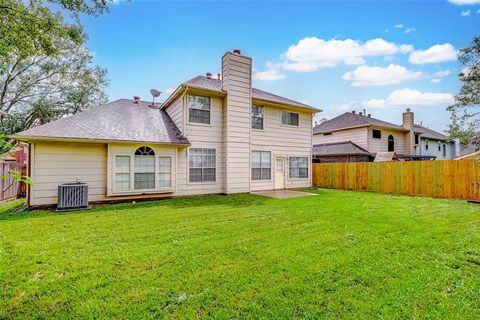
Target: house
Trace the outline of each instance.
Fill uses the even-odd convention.
[[[345,113],[315,126],[313,130],[313,158],[320,162],[345,161],[371,161],[377,153],[386,152],[395,152],[400,160],[453,159],[458,153],[458,141],[448,141],[447,136],[423,126],[414,123],[414,113],[408,108],[403,114],[401,126],[374,118],[364,112],[357,113],[354,111]],[[340,150],[331,155],[331,149]],[[358,153],[359,149],[363,150],[363,155]],[[350,145],[349,150],[345,149],[345,145]],[[324,149],[327,144],[329,150]]]
[[[123,99],[15,134],[11,137],[29,143],[31,162],[29,174],[33,181],[28,197],[30,206],[53,205],[57,203],[57,188],[60,184],[80,181],[88,184],[89,200],[95,202],[205,194],[223,194],[246,193],[250,191],[311,187],[312,116],[319,110],[305,104],[260,90],[252,88],[252,59],[241,54],[240,49],[225,53],[221,60],[221,73],[218,77],[206,76],[198,76],[180,85],[161,106],[142,101],[137,97],[133,100]]]

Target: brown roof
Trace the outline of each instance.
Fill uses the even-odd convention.
[[[423,138],[427,138],[439,140],[445,140],[448,138],[447,136],[443,134],[433,130],[417,124],[415,124],[414,127],[415,132],[421,133],[420,137]]]
[[[313,146],[312,153],[313,156],[324,156],[347,155],[372,155],[371,153],[350,141],[345,141],[345,142],[318,144]]]
[[[369,126],[373,125],[392,129],[406,132],[408,130],[401,126],[370,117],[358,114],[354,114],[350,112],[347,112],[330,120],[324,122],[314,127],[313,132],[315,133],[332,131],[344,129],[352,127],[356,127]]]
[[[300,102],[296,101],[277,95],[264,91],[252,87],[252,98],[265,101],[309,109],[313,111],[321,111],[318,109]],[[185,86],[214,91],[221,93],[226,93],[222,88],[222,81],[218,79],[214,78],[208,78],[204,76],[198,76],[183,83],[182,86]]]
[[[138,105],[127,99],[120,99],[104,105],[91,109],[42,125],[29,129],[13,135],[11,137],[18,140],[28,140],[45,138],[72,139],[103,140],[137,142],[145,142],[167,144],[189,144],[189,141],[182,134],[165,111],[152,107],[150,102],[140,101]]]

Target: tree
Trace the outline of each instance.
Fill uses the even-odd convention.
[[[455,103],[446,109],[451,112],[451,123],[449,127],[449,135],[450,139],[459,138],[462,145],[473,143],[480,147],[480,36],[476,36],[472,41],[471,46],[460,49],[458,57],[460,63],[464,65],[464,69],[459,73],[459,77],[462,83],[462,86],[459,92],[455,97]]]
[[[81,13],[93,15],[97,15],[108,11],[107,0],[1,0],[0,5],[0,57],[4,57],[14,53],[22,58],[37,55],[43,55],[52,56],[58,54],[58,48],[56,47],[54,39],[62,39],[72,41],[78,44],[82,42],[82,29],[78,21],[78,15]],[[66,23],[60,13],[52,11],[52,8],[58,8],[70,13],[73,23]],[[0,64],[0,73],[5,71],[5,67]]]
[[[0,60],[7,67],[5,73],[0,76],[0,110],[4,115],[0,117],[0,133],[9,134],[28,128],[37,119],[47,122],[105,103],[107,99],[105,88],[108,83],[106,70],[96,66],[92,66],[92,57],[88,50],[81,45],[69,40],[57,39],[58,43],[54,45],[59,49],[58,56],[43,56],[23,57],[16,55],[12,55]]]

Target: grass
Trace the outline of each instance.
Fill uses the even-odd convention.
[[[65,213],[41,212],[9,214],[18,203],[9,203],[0,207],[0,319],[35,318],[286,318],[397,319],[401,318],[480,319],[480,206],[459,201],[328,190],[316,190],[319,196],[279,200],[250,195],[192,197],[142,203],[105,206],[88,211]]]

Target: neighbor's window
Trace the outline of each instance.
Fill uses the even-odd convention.
[[[285,125],[295,126],[299,126],[299,114],[297,113],[288,112],[282,111],[282,124]]]
[[[210,124],[210,112],[211,102],[210,97],[201,96],[197,96],[189,95],[189,122],[192,123]]]
[[[296,178],[308,178],[308,157],[290,157],[289,160],[289,178],[295,179]]]
[[[375,139],[381,139],[381,130],[373,129],[372,132],[372,137]]]
[[[326,132],[328,133],[323,133],[324,136],[331,135],[332,135],[332,132]]]
[[[425,139],[425,149],[428,150],[429,148],[429,140],[427,139]]]
[[[171,157],[159,157],[159,188],[170,188],[171,186]]]
[[[115,157],[115,190],[120,191],[126,191],[130,190],[130,156],[120,156],[120,155]]]
[[[419,144],[419,134],[415,134],[415,144]]]
[[[441,151],[441,144],[439,140],[438,143],[438,151]]]
[[[254,106],[256,105],[252,106],[252,129],[262,129],[263,131],[264,119],[264,107],[262,106]]]
[[[271,153],[268,151],[252,151],[251,156],[251,180],[271,180]]]
[[[393,152],[395,148],[394,145],[394,137],[391,135],[389,135],[388,138],[388,152]]]
[[[443,157],[446,157],[446,146],[447,145],[443,144]]]
[[[189,151],[189,182],[216,182],[216,149],[192,148]]]
[[[134,190],[155,189],[155,154],[153,150],[149,147],[144,146],[139,148],[135,151],[134,162]]]

